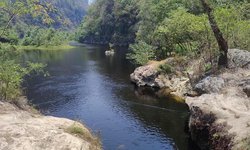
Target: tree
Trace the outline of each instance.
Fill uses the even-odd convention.
[[[6,24],[2,30],[2,31],[0,34],[0,38],[2,38],[8,28],[13,20],[18,16],[23,16],[29,14],[30,14],[34,17],[38,17],[38,16],[42,17],[42,21],[45,23],[49,23],[53,22],[53,18],[52,20],[48,12],[53,11],[55,10],[53,6],[49,3],[45,2],[43,3],[37,0],[28,0],[18,1],[2,0],[4,1],[0,2],[0,11],[6,12],[4,13],[7,14],[8,18]]]
[[[219,28],[217,23],[213,14],[213,10],[212,9],[206,0],[200,0],[204,9],[205,12],[207,13],[210,25],[217,41],[219,47],[220,53],[219,62],[217,63],[221,66],[227,67],[228,63],[227,55],[228,51],[228,44],[226,40],[225,40],[221,31]]]

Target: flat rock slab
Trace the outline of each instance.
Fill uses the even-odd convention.
[[[94,147],[91,140],[94,138],[88,129],[82,125],[80,125],[83,131],[85,136],[89,138],[89,139],[80,138],[76,136],[66,132],[66,129],[76,122],[66,119],[46,116],[38,115],[40,114],[35,114],[25,111],[23,111],[15,107],[11,104],[3,102],[0,102],[0,149],[7,150],[69,150],[67,149],[74,150],[91,150],[95,149],[97,150],[102,149],[98,146]]]

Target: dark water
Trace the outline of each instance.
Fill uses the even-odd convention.
[[[71,50],[61,51],[27,51],[24,56],[24,59],[36,62],[42,62],[48,65],[46,69],[51,75],[48,77],[35,77],[28,79],[26,86],[26,93],[30,101],[42,112],[46,115],[51,115],[59,117],[64,117],[82,121],[95,132],[100,134],[103,144],[104,150],[159,150],[178,149],[183,150],[192,149],[187,133],[185,133],[185,126],[188,116],[188,110],[185,104],[179,103],[166,99],[158,99],[135,89],[134,85],[129,82],[129,74],[135,69],[125,58],[126,49],[117,49],[117,53],[113,57],[104,55],[105,47],[83,46]]]

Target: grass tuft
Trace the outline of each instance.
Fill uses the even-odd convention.
[[[90,133],[82,124],[78,122],[74,122],[74,124],[73,124],[64,130],[67,132],[84,140],[90,143],[91,147],[89,148],[92,150],[100,150],[101,146],[101,141],[99,137]]]

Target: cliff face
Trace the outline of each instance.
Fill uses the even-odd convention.
[[[37,113],[34,113],[22,110],[9,103],[3,102],[0,101],[0,149],[17,150],[29,149],[44,150],[59,150],[63,149],[82,150],[101,150],[100,141],[96,137],[92,135],[90,131],[84,126],[71,120],[60,118],[45,116],[43,116]]]

